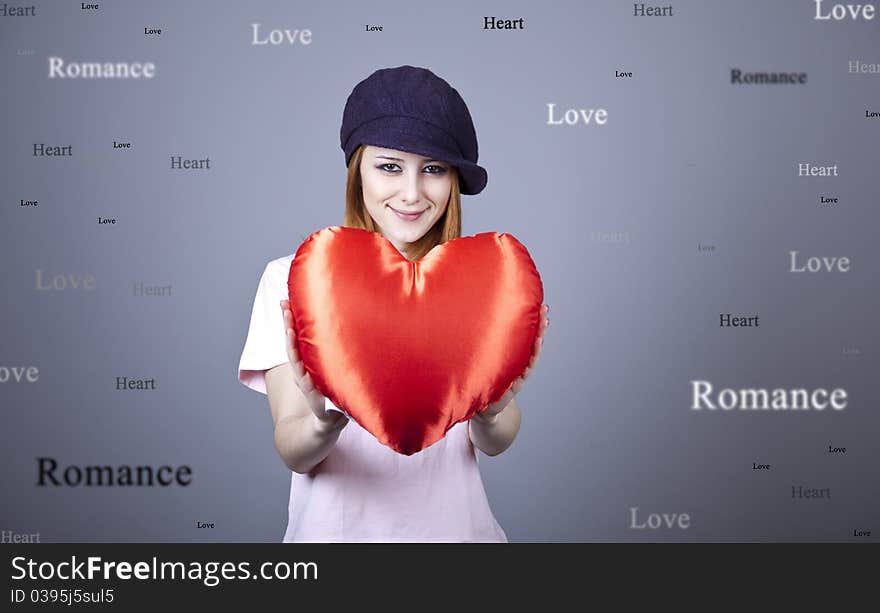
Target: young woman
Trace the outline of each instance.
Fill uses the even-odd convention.
[[[478,467],[476,448],[493,457],[508,448],[518,433],[521,415],[514,398],[536,365],[549,321],[547,305],[542,308],[542,322],[528,369],[504,396],[468,421],[455,424],[440,441],[411,456],[399,454],[380,443],[317,390],[298,356],[287,295],[287,278],[293,254],[270,262],[260,279],[247,338],[239,366],[239,380],[250,388],[266,393],[275,424],[275,448],[292,472],[288,525],[283,542],[433,542],[507,542],[507,538],[490,509]],[[415,262],[437,245],[461,236],[461,194],[478,194],[486,184],[486,171],[478,165],[476,136],[468,109],[456,90],[427,69],[405,66],[377,71],[354,88],[346,104],[340,136],[348,170],[344,226],[379,232],[406,258]]]

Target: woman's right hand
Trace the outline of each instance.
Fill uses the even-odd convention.
[[[312,412],[320,422],[330,428],[345,425],[340,420],[347,422],[348,418],[343,413],[336,411],[325,411],[325,404],[326,397],[317,390],[310,375],[306,370],[302,361],[296,349],[296,338],[292,322],[292,314],[288,300],[281,300],[281,305],[286,336],[286,347],[288,358],[293,369],[295,381],[305,397]]]

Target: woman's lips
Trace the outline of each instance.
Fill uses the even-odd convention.
[[[393,208],[394,207],[390,207],[400,219],[407,221],[414,221],[420,218],[420,217],[424,212],[424,210],[418,212],[413,214],[404,213]]]

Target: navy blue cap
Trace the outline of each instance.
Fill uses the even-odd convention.
[[[370,145],[413,153],[448,163],[458,168],[461,194],[478,194],[487,184],[487,171],[478,164],[478,148],[476,134],[470,113],[460,94],[444,80],[427,69],[406,65],[401,67],[380,69],[356,85],[346,101],[340,133],[341,144],[347,166],[359,145]]]

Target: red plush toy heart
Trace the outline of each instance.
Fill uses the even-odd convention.
[[[289,270],[288,289],[299,354],[317,389],[385,445],[408,456],[440,440],[451,427],[481,411],[504,394],[528,366],[541,318],[543,286],[538,272],[524,245],[508,234],[493,232],[458,238],[433,247],[420,261],[410,262],[379,232],[335,226],[311,234],[298,249]]]

